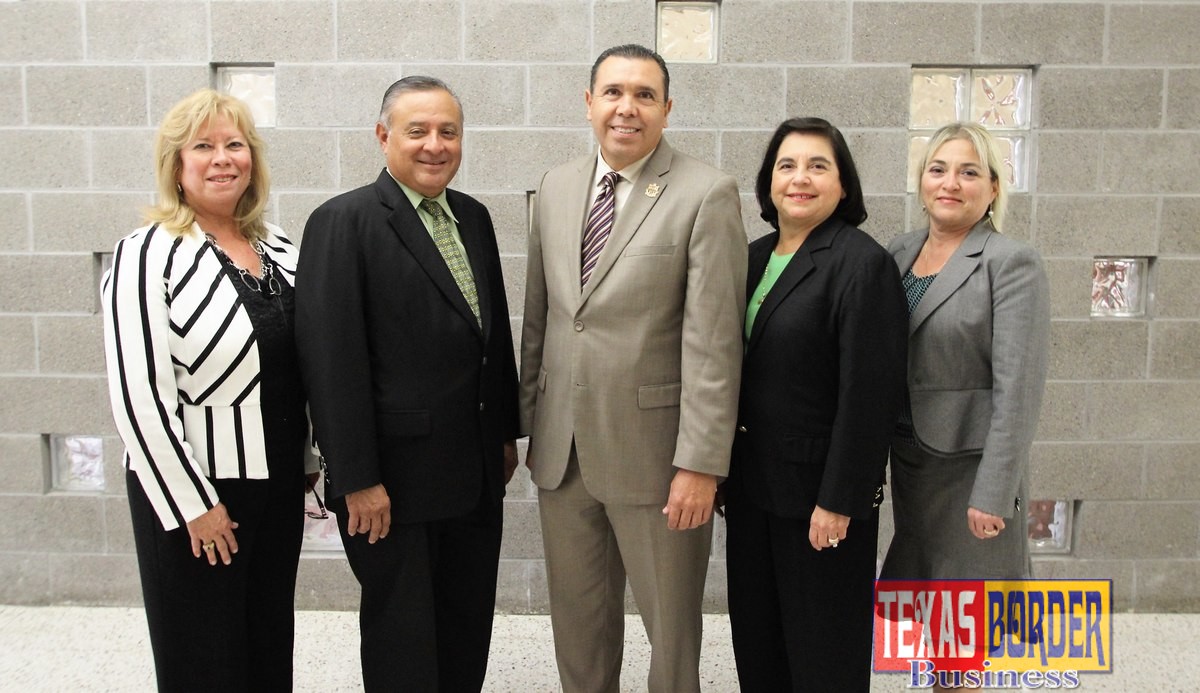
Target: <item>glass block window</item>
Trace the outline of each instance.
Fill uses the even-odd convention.
[[[216,67],[216,86],[217,90],[234,96],[247,103],[254,117],[256,126],[261,127],[274,127],[276,123],[276,104],[274,67],[267,66],[223,65]]]
[[[1146,315],[1146,281],[1149,259],[1145,257],[1118,258],[1114,257],[1097,257],[1093,259],[1091,302],[1091,316],[1096,317],[1140,317]]]
[[[305,493],[305,511],[302,551],[307,552],[342,552],[343,548],[336,519],[332,512],[323,512],[316,498],[317,493],[324,494],[324,482],[323,477],[317,480],[315,493]],[[323,513],[326,517],[322,518]]]
[[[702,2],[688,2],[673,0],[660,0],[657,4],[657,51],[666,61],[712,63],[717,62],[718,11],[719,3],[714,1]]]
[[[1069,500],[1035,500],[1030,502],[1028,510],[1028,539],[1031,553],[1060,554],[1070,553],[1072,544],[1071,540],[1074,502]]]
[[[917,68],[913,70],[910,99],[908,192],[916,192],[919,178],[918,163],[932,132],[945,124],[961,121],[975,122],[986,126],[998,140],[1011,191],[1022,192],[1028,190],[1028,142],[1030,131],[1030,98],[1032,90],[1032,69],[967,68]]]
[[[105,489],[103,458],[103,439],[98,436],[50,434],[49,438],[51,469],[51,489],[57,491],[99,492]]]

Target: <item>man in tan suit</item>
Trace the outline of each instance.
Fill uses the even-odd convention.
[[[622,657],[624,587],[627,576],[652,646],[650,691],[698,691],[702,598],[711,540],[711,518],[717,482],[727,473],[737,407],[747,255],[735,179],[671,148],[661,136],[671,109],[668,71],[661,57],[642,46],[628,45],[605,50],[594,64],[584,101],[600,150],[550,170],[538,190],[530,238],[521,361],[521,426],[531,436],[528,463],[538,488],[557,661],[564,691],[618,691]]]

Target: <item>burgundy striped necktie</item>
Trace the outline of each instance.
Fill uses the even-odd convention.
[[[613,227],[615,206],[615,186],[621,175],[614,171],[610,171],[601,180],[601,189],[595,199],[586,223],[582,244],[581,287],[586,285],[597,263],[600,254]]]

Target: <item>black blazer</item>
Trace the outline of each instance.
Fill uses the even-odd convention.
[[[508,309],[495,234],[487,208],[471,197],[450,189],[447,194],[477,285],[482,323],[480,327],[414,207],[385,169],[374,183],[333,198],[312,212],[305,229],[297,271],[296,336],[318,446],[327,463],[327,486],[333,509],[344,508],[344,495],[382,482],[390,497],[394,522],[421,522],[462,515],[476,506],[484,489],[498,502],[504,495],[503,443],[516,437],[518,427],[517,380]]]
[[[835,218],[815,228],[793,257],[763,302],[752,328],[743,363],[738,432],[730,480],[735,490],[763,509],[781,517],[807,518],[815,506],[860,519],[870,514],[876,490],[883,481],[889,443],[900,409],[905,381],[907,338],[907,310],[899,275],[892,257],[869,235]],[[750,301],[779,237],[778,231],[751,243],[749,251],[748,295]]]

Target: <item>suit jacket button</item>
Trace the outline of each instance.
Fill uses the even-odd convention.
[[[574,326],[574,330],[577,332],[582,332],[584,329],[584,325],[582,321],[575,321]]]
[[[486,366],[488,361],[488,360],[486,356],[484,356],[482,360],[482,365]]]
[[[481,402],[479,405],[479,410],[480,412],[484,412],[486,408],[486,407],[485,403]]]
[[[739,425],[738,427],[738,431],[744,433],[748,432],[747,426],[743,425]]]

